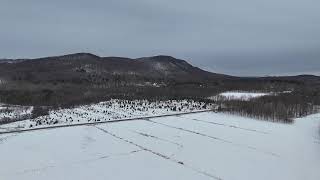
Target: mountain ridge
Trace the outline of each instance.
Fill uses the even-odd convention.
[[[171,56],[160,55],[156,56],[138,58],[112,57],[102,57],[87,53],[77,53],[64,55],[31,59],[3,60],[0,64],[0,101],[5,103],[22,105],[69,106],[98,102],[112,98],[145,99],[180,99],[184,98],[203,99],[224,91],[263,91],[282,92],[303,89],[307,89],[300,92],[307,92],[316,88],[320,88],[320,77],[307,75],[295,76],[271,77],[238,77],[214,73],[203,70],[190,64],[184,60],[177,59]]]
[[[14,59],[4,58],[0,59],[0,64],[6,63],[10,64],[14,64],[23,62],[27,61],[50,60],[82,60],[86,59],[88,60],[92,59],[97,60],[104,60],[111,61],[109,60],[126,61],[124,62],[133,61],[142,61],[160,62],[173,63],[179,66],[179,65],[183,64],[185,66],[181,66],[179,67],[184,68],[186,66],[192,67],[198,69],[198,71],[202,71],[203,72],[225,77],[234,78],[246,78],[244,79],[261,78],[267,79],[274,78],[296,78],[300,79],[311,78],[315,79],[320,78],[320,76],[309,74],[290,75],[278,76],[277,75],[273,76],[240,76],[242,77],[230,75],[212,72],[204,70],[198,67],[196,67],[187,62],[186,60],[178,59],[172,56],[166,55],[159,55],[144,57],[136,58],[132,58],[116,56],[100,56],[90,53],[82,52],[78,52],[80,53],[74,53],[62,55],[54,56],[50,56],[35,58],[20,58]]]
[[[83,74],[76,74],[79,72],[90,74],[97,74],[106,77],[115,75],[126,76],[130,76],[134,75],[139,79],[148,79],[151,81],[170,81],[185,82],[187,81],[198,82],[215,80],[223,78],[231,78],[231,76],[209,72],[201,69],[190,64],[186,60],[177,59],[171,56],[161,55],[146,57],[131,59],[133,58],[117,57],[102,57],[87,53],[77,53],[73,54],[69,54],[60,56],[45,57],[32,59],[7,59],[0,64],[0,76],[6,77],[10,79],[10,75],[18,74],[33,73],[40,73],[51,72],[55,74],[64,74],[75,77],[78,76],[83,76]],[[26,79],[22,77],[17,79]]]

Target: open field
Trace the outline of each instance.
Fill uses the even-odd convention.
[[[320,178],[319,166],[320,168],[320,140],[319,135],[320,113],[296,120],[294,124],[280,124],[254,120],[220,113],[205,112],[193,114],[115,123],[55,129],[22,133],[0,135],[0,179],[23,179],[27,180],[48,179],[88,179],[94,177],[98,179],[182,179],[186,180],[190,179],[277,179],[281,180],[285,179],[296,180],[305,179],[316,180]]]

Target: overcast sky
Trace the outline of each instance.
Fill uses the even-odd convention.
[[[138,57],[163,54],[185,59],[194,65],[211,71],[243,76],[262,75],[278,75],[307,73],[320,74],[320,0],[315,0],[0,0],[0,58],[30,58],[81,52],[88,52],[103,56],[113,56]]]

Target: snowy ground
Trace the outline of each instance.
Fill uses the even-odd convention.
[[[320,114],[313,115],[302,119],[297,119],[293,125],[273,123],[218,113],[209,112],[194,114],[127,122],[90,126],[65,128],[30,132],[15,134],[0,135],[0,179],[21,180],[40,180],[73,179],[82,180],[93,179],[97,180],[114,179],[121,179],[162,180],[166,179],[197,180],[221,179],[228,180],[285,180],[299,180],[303,179],[314,180],[320,179],[320,140],[319,136]]]
[[[155,116],[169,114],[174,114],[212,109],[214,106],[213,104],[209,104],[202,102],[198,102],[190,100],[170,101],[162,101],[150,102],[146,100],[137,100],[133,101],[113,99],[109,101],[103,102],[96,104],[80,106],[75,108],[69,109],[65,109],[50,111],[49,115],[40,117],[33,119],[16,122],[0,126],[0,132],[4,131],[22,129],[28,129],[51,126],[72,124],[89,123],[133,118],[151,116]],[[20,113],[15,111],[10,114],[15,114],[19,117]],[[2,115],[0,111],[0,118]]]
[[[232,91],[228,92],[220,93],[218,96],[228,99],[233,100],[249,100],[251,99],[260,97],[272,94],[273,93],[266,93],[250,92],[233,92]]]
[[[247,101],[252,99],[257,98],[264,96],[271,95],[275,95],[287,93],[292,93],[292,91],[274,92],[265,93],[259,92],[254,92],[236,91],[229,91],[221,93],[216,96],[211,97],[208,99],[213,99],[218,100],[216,99],[222,98],[228,100],[242,100]]]

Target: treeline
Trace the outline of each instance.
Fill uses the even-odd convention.
[[[319,112],[320,98],[319,91],[302,89],[289,93],[284,93],[276,95],[271,95],[253,99],[247,101],[241,100],[219,100],[218,102],[220,105],[219,111],[227,112],[249,117],[267,120],[277,122],[283,122],[290,123],[294,121],[292,119],[306,116],[315,113]]]
[[[317,106],[320,106],[320,83],[304,84],[300,81],[277,81],[266,79],[259,80],[247,78],[249,79],[211,82],[188,82],[166,81],[165,85],[156,87],[152,85],[140,84],[134,84],[130,80],[115,76],[117,80],[108,80],[113,83],[107,85],[100,82],[108,79],[101,79],[100,76],[92,76],[91,82],[83,83],[68,82],[67,80],[51,82],[42,82],[38,83],[20,80],[14,81],[9,81],[5,84],[0,85],[0,103],[30,106],[57,108],[67,108],[80,105],[106,101],[112,98],[132,100],[137,99],[145,99],[150,101],[163,100],[170,100],[190,99],[202,101],[211,101],[207,98],[225,91],[235,90],[269,92],[294,91],[291,93],[284,93],[273,96],[266,96],[248,101],[231,100],[223,99],[215,100],[215,103],[220,104],[220,111],[229,112],[251,117],[276,121],[291,122],[294,118],[308,115],[317,111]],[[33,115],[45,113],[47,110],[37,108]],[[159,84],[164,81],[159,79]],[[148,82],[148,79],[143,81]]]
[[[117,87],[115,86],[106,88],[104,87],[89,86],[75,85],[76,84],[53,85],[48,83],[47,85],[43,84],[35,85],[37,84],[24,83],[26,84],[20,84],[16,87],[0,88],[0,102],[7,104],[12,104],[28,106],[49,106],[55,108],[65,108],[80,105],[93,103],[110,100],[111,98],[132,100],[137,99],[144,99],[152,101],[159,100],[174,100],[185,99],[202,100],[211,95],[222,91],[221,87],[209,86],[202,86],[198,84],[177,84],[165,87],[141,86],[121,86]]]
[[[31,115],[27,114],[23,114],[25,115],[21,115],[17,117],[10,118],[8,117],[0,118],[0,125],[5,124],[11,123],[13,122],[22,121],[28,119],[32,118],[31,117]]]

